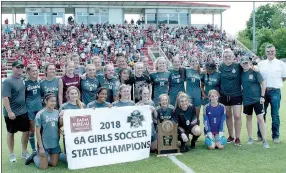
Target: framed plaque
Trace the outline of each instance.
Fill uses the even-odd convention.
[[[157,127],[158,127],[157,143],[158,145],[158,156],[173,155],[180,153],[180,151],[177,145],[178,141],[177,124],[169,120],[166,120],[161,123],[159,123]]]

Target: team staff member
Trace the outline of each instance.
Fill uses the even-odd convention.
[[[213,62],[209,62],[205,64],[206,72],[207,73],[203,74],[201,82],[202,93],[203,103],[205,105],[210,102],[209,101],[208,94],[210,90],[214,90],[213,89],[219,92],[220,79],[220,75],[216,70],[216,64]]]
[[[86,67],[86,79],[81,79],[81,83],[82,99],[83,103],[86,105],[94,100],[94,97],[96,93],[97,89],[99,86],[99,82],[96,75],[96,67],[92,64],[88,64]]]
[[[25,162],[26,166],[33,162],[35,163],[38,168],[43,169],[47,169],[48,165],[53,166],[57,166],[59,158],[60,149],[59,142],[59,132],[58,134],[59,126],[59,111],[55,110],[56,104],[56,96],[53,93],[45,95],[44,99],[45,103],[45,108],[38,112],[35,119],[37,140],[38,146],[38,155],[37,153],[33,153],[29,156]],[[48,156],[50,156],[50,160],[49,161]]]
[[[266,46],[265,50],[267,58],[267,59],[260,62],[259,61],[258,67],[261,74],[266,83],[266,87],[265,100],[264,107],[265,111],[264,118],[264,120],[266,116],[266,112],[269,104],[269,102],[271,106],[272,128],[272,136],[273,142],[277,144],[280,143],[279,136],[280,138],[279,128],[280,130],[280,122],[279,113],[281,97],[281,88],[283,87],[283,83],[286,79],[286,66],[284,62],[276,58],[276,51],[275,47],[271,44]],[[261,140],[262,136],[259,130],[258,132],[258,136]]]
[[[67,101],[67,100],[64,94],[66,93],[68,87],[73,86],[78,87],[76,88],[80,89],[80,79],[79,75],[75,74],[74,73],[75,66],[74,62],[70,61],[65,64],[65,75],[60,78],[59,81],[59,104],[61,107],[62,103],[63,103]]]
[[[226,116],[227,114],[226,122],[229,134],[229,136],[227,140],[228,144],[229,142],[233,142],[235,140],[235,145],[240,146],[241,146],[240,136],[242,123],[241,120],[242,101],[241,82],[241,75],[242,69],[239,64],[234,62],[234,53],[229,49],[228,49],[223,52],[223,63],[220,65],[219,70],[221,76],[220,89],[221,95],[220,99],[220,103],[221,103],[226,106]],[[234,122],[235,134],[236,140],[235,138],[234,140],[233,129],[233,118],[234,116]]]
[[[201,74],[200,70],[199,63],[198,59],[195,57],[193,57],[189,59],[189,63],[191,68],[187,68],[186,71],[186,93],[191,97],[192,103],[195,106],[196,110],[196,115],[199,120],[200,111],[201,103],[202,105],[201,90],[200,84],[201,78]]]
[[[155,104],[156,105],[158,105],[159,97],[162,94],[167,94],[169,89],[169,80],[171,72],[167,71],[167,62],[165,58],[164,57],[160,57],[156,59],[155,66],[156,72],[150,74],[150,78],[153,85],[153,92],[152,97]]]
[[[169,71],[171,72],[171,73],[169,81],[170,81],[170,87],[169,92],[170,100],[170,104],[174,106],[176,101],[176,98],[179,92],[185,92],[185,87],[184,85],[186,73],[186,69],[181,67],[181,61],[180,61],[179,57],[173,57],[172,61],[173,69]]]
[[[265,123],[263,118],[264,112],[264,107],[263,105],[265,101],[264,99],[265,91],[265,83],[260,73],[252,70],[251,68],[250,70],[250,61],[248,57],[242,57],[241,60],[241,65],[243,69],[241,79],[243,90],[243,113],[246,114],[247,121],[246,124],[249,139],[248,140],[248,144],[253,144],[252,131],[252,116],[253,110],[254,110],[257,116],[257,121],[259,125],[261,132],[263,140],[263,147],[265,148],[269,148],[269,146],[266,140],[266,130]]]
[[[134,106],[135,104],[131,99],[131,87],[127,85],[123,84],[119,87],[119,95],[118,93],[119,100],[112,103],[113,106],[119,107],[130,106]]]
[[[3,81],[2,94],[4,109],[3,113],[4,113],[5,120],[7,132],[7,143],[10,154],[10,162],[16,162],[16,157],[14,153],[14,133],[19,131],[23,132],[22,135],[22,153],[21,157],[24,158],[28,157],[27,147],[29,134],[29,120],[26,107],[25,96],[25,87],[24,82],[21,76],[23,74],[23,70],[24,66],[21,61],[16,61],[12,63],[12,75]]]
[[[177,99],[174,115],[174,120],[178,123],[178,127],[179,141],[181,141],[180,152],[185,152],[189,151],[189,149],[186,145],[186,144],[189,140],[189,134],[193,135],[191,142],[191,149],[195,148],[195,143],[201,134],[201,131],[199,125],[199,121],[196,115],[196,111],[195,107],[190,104],[190,99],[188,95],[184,93],[179,93]]]
[[[56,77],[55,70],[55,65],[51,63],[50,63],[46,65],[45,70],[45,75],[46,75],[45,79],[41,80],[40,83],[41,95],[43,98],[46,94],[50,93],[54,93],[57,99],[57,108],[59,108],[59,102],[58,104],[59,96],[59,79],[60,78]]]
[[[72,86],[68,88],[65,95],[66,95],[67,101],[66,103],[62,104],[62,105],[59,110],[60,112],[60,114],[58,115],[63,116],[64,114],[64,110],[71,109],[82,109],[86,106],[80,101],[80,92],[77,87],[73,86]],[[61,131],[63,135],[63,139],[64,151],[63,153],[60,153],[59,158],[61,161],[67,163],[66,154],[65,137],[63,129]]]
[[[218,91],[214,90],[210,90],[208,96],[211,102],[205,105],[203,114],[204,118],[204,127],[206,134],[205,145],[211,150],[216,148],[214,147],[220,148],[218,149],[223,149],[225,144],[226,144],[226,140],[224,136],[224,124],[226,117],[226,113],[225,106],[218,102],[219,96],[219,95]]]
[[[27,80],[25,80],[25,84],[26,100],[26,105],[30,122],[30,126],[29,139],[30,144],[33,151],[34,152],[36,152],[35,143],[34,133],[35,131],[34,127],[35,125],[34,123],[35,117],[38,111],[40,111],[42,108],[42,103],[40,89],[40,83],[38,80],[38,69],[36,65],[34,64],[29,64],[26,69],[27,76]]]

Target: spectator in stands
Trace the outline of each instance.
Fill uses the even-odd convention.
[[[12,75],[3,81],[2,94],[4,109],[3,113],[4,113],[5,120],[7,132],[7,143],[10,154],[10,162],[16,162],[16,157],[14,153],[14,134],[19,131],[23,132],[22,133],[22,153],[21,157],[26,159],[29,155],[27,151],[27,146],[29,135],[29,120],[26,107],[25,94],[25,87],[23,79],[21,78],[23,71],[24,66],[21,61],[16,61],[12,63]]]
[[[241,130],[241,115],[242,103],[241,80],[241,75],[242,69],[239,64],[234,62],[234,58],[235,58],[233,53],[230,49],[226,49],[223,53],[223,63],[220,65],[219,70],[221,76],[220,89],[221,94],[220,101],[222,104],[226,106],[226,116],[227,114],[226,122],[229,134],[229,138],[227,140],[228,144],[229,143],[234,141],[236,146],[241,146],[240,136]],[[234,116],[234,121],[235,135],[236,139],[234,139],[233,132],[233,118]]]
[[[260,61],[258,64],[259,71],[261,72],[262,76],[266,83],[265,101],[264,106],[265,111],[264,118],[265,119],[266,118],[266,114],[269,103],[271,104],[272,129],[272,138],[274,143],[276,144],[280,143],[280,138],[279,140],[280,134],[279,132],[280,128],[280,124],[279,113],[281,97],[281,88],[283,87],[283,83],[286,79],[286,66],[284,62],[276,58],[276,50],[274,46],[275,45],[270,44],[265,47],[265,51],[267,58],[268,59]],[[263,137],[261,133],[263,133],[258,130],[258,140],[263,139]]]

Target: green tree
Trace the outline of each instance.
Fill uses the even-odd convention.
[[[267,5],[263,5],[259,7],[258,7],[255,13],[255,21],[256,29],[268,28],[272,28],[273,27],[272,24],[273,14],[274,16],[277,9],[277,7],[276,6],[269,4],[265,4]],[[250,18],[247,22],[247,36],[248,36],[250,40],[252,40],[252,36],[253,20],[253,14],[252,12]]]
[[[252,42],[247,36],[247,31],[246,29],[244,30],[239,31],[237,35],[237,39],[249,49],[252,50]]]
[[[260,51],[260,47],[265,43],[273,43],[272,34],[273,36],[273,30],[271,29],[263,28],[259,30],[258,29],[256,36],[257,44],[258,54],[260,55],[265,55],[263,54],[259,54],[261,53]]]
[[[272,39],[273,37],[273,42],[276,48],[277,52],[276,54],[277,58],[286,58],[286,28],[279,28],[281,29],[277,29],[273,34]]]

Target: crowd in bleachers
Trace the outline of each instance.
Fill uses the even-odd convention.
[[[175,56],[179,56],[182,62],[186,62],[191,56],[195,55],[199,57],[201,66],[207,61],[213,61],[217,63],[221,61],[221,55],[223,50],[230,47],[234,52],[238,61],[240,56],[246,53],[239,48],[234,39],[226,38],[226,33],[211,25],[207,25],[204,29],[198,29],[194,27],[190,27],[176,26],[171,28],[166,25],[160,25],[157,29],[150,27],[143,29],[137,25],[124,23],[124,25],[100,24],[80,25],[76,24],[68,25],[64,25],[54,24],[50,26],[40,25],[39,26],[23,25],[20,27],[10,28],[6,27],[2,28],[2,45],[1,49],[2,57],[2,67],[6,67],[7,59],[20,59],[26,65],[34,61],[42,69],[49,62],[56,64],[57,69],[62,69],[65,62],[75,54],[79,55],[81,63],[89,62],[92,56],[97,55],[101,58],[104,63],[114,62],[116,53],[122,53],[128,59],[128,63],[136,62],[144,53],[140,52],[141,48],[150,45],[160,46],[165,53],[166,57],[170,59]]]

